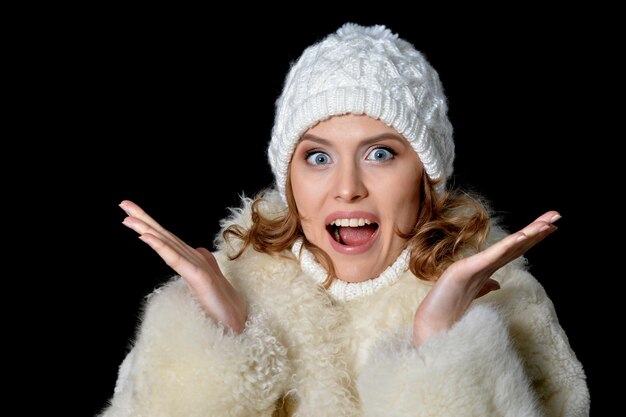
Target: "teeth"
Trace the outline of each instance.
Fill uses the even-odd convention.
[[[371,224],[372,222],[370,220],[362,218],[351,218],[349,219],[346,218],[342,219],[336,219],[329,224],[342,227],[357,227]]]

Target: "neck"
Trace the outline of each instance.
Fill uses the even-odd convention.
[[[327,290],[332,297],[337,300],[344,301],[364,297],[393,284],[400,278],[401,274],[408,269],[410,251],[406,247],[401,253],[393,264],[388,267],[377,277],[361,282],[347,282],[337,278],[333,278],[329,288]],[[292,253],[299,258],[301,267],[303,271],[321,285],[328,279],[328,271],[321,266],[315,259],[312,253],[303,246],[303,241],[299,240],[292,246]]]

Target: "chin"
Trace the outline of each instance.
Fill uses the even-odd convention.
[[[367,259],[358,259],[354,256],[347,260],[343,259],[340,260],[332,259],[338,276],[336,277],[343,281],[350,282],[362,282],[379,276],[385,268],[377,265],[372,265],[367,261],[372,258],[366,254],[361,256]]]

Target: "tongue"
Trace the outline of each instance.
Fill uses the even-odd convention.
[[[351,246],[359,246],[365,244],[369,240],[376,229],[373,225],[364,225],[366,226],[354,227],[339,227],[339,234],[341,239],[341,243]]]

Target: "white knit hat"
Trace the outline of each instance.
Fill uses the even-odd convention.
[[[318,122],[341,114],[365,114],[380,120],[394,128],[408,140],[421,159],[427,173],[431,179],[442,179],[437,188],[441,191],[445,188],[445,181],[453,171],[454,147],[451,125],[447,117],[447,103],[438,74],[420,53],[412,45],[381,25],[366,27],[351,23],[347,23],[321,41],[307,48],[297,62],[293,64],[285,80],[283,91],[276,103],[275,121],[268,151],[268,156],[280,195],[286,202],[285,191],[288,168],[295,147],[300,138],[307,130]]]

